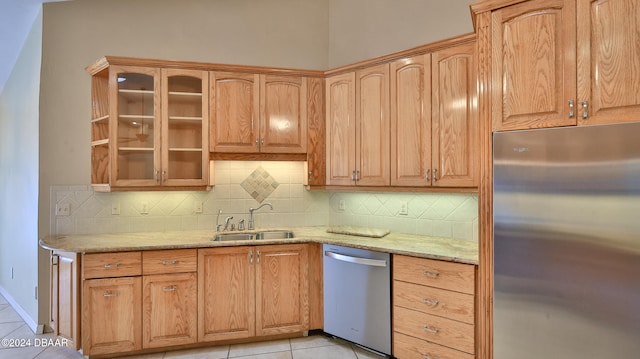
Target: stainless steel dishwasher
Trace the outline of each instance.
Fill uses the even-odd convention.
[[[355,343],[387,355],[391,355],[391,322],[390,255],[385,253],[325,244],[323,248],[324,300],[324,331],[329,334]]]

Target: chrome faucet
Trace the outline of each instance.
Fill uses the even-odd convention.
[[[223,231],[227,231],[229,224],[230,220],[233,219],[233,216],[229,216],[225,218],[224,226]],[[232,226],[232,231],[233,229],[233,224]]]
[[[255,229],[254,225],[254,221],[253,212],[265,206],[269,206],[272,211],[273,209],[273,207],[271,203],[266,202],[266,203],[263,204],[256,208],[250,208],[249,211],[250,216],[249,217],[248,226],[248,230],[253,230]]]

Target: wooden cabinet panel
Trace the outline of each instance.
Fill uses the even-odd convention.
[[[325,90],[327,128],[326,132],[327,154],[327,175],[326,184],[331,185],[351,185],[353,181],[353,173],[356,167],[355,160],[356,142],[355,144],[356,130],[355,89],[355,73],[351,72],[327,78]]]
[[[426,186],[430,184],[431,154],[431,55],[427,54],[397,61],[391,63],[390,97],[391,115],[391,186]]]
[[[145,251],[142,252],[143,275],[162,274],[171,274],[176,273],[195,272],[197,269],[197,249],[178,249],[176,250],[167,250]]]
[[[413,257],[396,255],[394,258],[393,270],[394,268],[394,279],[454,291],[471,294],[475,294],[475,269],[473,265],[442,261]]]
[[[432,185],[448,187],[474,187],[478,186],[479,139],[476,100],[477,96],[476,92],[477,82],[475,59],[475,42],[434,52],[432,56],[433,63],[432,114],[432,146],[433,150]]]
[[[576,96],[575,53],[576,44],[575,33],[575,0],[544,0],[542,1],[530,1],[496,10],[492,14],[492,73],[494,86],[492,90],[493,130],[499,130],[576,125],[576,115],[570,115],[569,101],[575,101]]]
[[[456,292],[395,280],[393,283],[394,305],[462,322],[474,324],[474,296],[470,294]]]
[[[309,316],[308,289],[308,254],[306,245],[302,244],[289,245],[261,246],[256,248],[257,259],[256,278],[257,288],[256,295],[257,299],[256,322],[256,332],[258,336],[300,332],[308,330]]]
[[[307,88],[307,119],[308,136],[307,139],[307,167],[305,172],[307,177],[306,185],[324,185],[326,182],[326,142],[325,135],[326,131],[325,118],[325,100],[324,79],[320,78],[309,78]]]
[[[210,148],[211,152],[256,152],[259,145],[256,141],[259,133],[259,108],[260,102],[259,95],[260,87],[259,74],[250,74],[215,72],[211,72],[210,109],[211,107]]]
[[[260,75],[260,82],[260,128],[260,148],[262,152],[275,153],[307,153],[307,79],[303,77]]]
[[[255,276],[253,263],[255,259],[254,249],[249,247],[227,247],[229,248],[202,249],[198,251],[198,315],[200,319],[198,323],[198,335],[199,341],[208,341],[251,337],[255,335]]]
[[[82,346],[84,355],[94,355],[133,351],[142,349],[141,310],[141,292],[142,286],[141,277],[124,277],[120,278],[98,279],[85,280],[83,284],[83,295]]]
[[[396,332],[393,335],[394,339],[393,340],[394,356],[398,359],[409,359],[413,358],[420,359],[428,358],[449,359],[475,359],[474,355],[466,353],[416,338]]]
[[[635,0],[611,0],[607,1],[577,0],[577,14],[578,94],[577,113],[580,124],[598,124],[636,121],[640,120],[640,75],[638,62],[640,58],[640,24],[637,20],[640,16],[640,8]],[[582,101],[587,100],[587,117],[583,118]]]
[[[138,276],[142,274],[142,256],[140,251],[135,252],[124,252],[102,253],[91,253],[83,255],[83,261],[82,265],[83,279],[116,277],[131,276]]]
[[[197,277],[196,272],[188,273],[153,275],[147,275],[143,277],[143,297],[142,301],[143,311],[143,348],[155,348],[173,345],[191,344],[197,342]]]
[[[390,156],[389,147],[390,139],[389,94],[389,63],[361,70],[356,72],[356,153],[356,184],[368,186],[390,186]]]
[[[80,348],[80,294],[79,287],[80,283],[79,264],[79,255],[75,253],[57,251],[53,251],[51,261],[51,322],[50,324],[56,335],[63,337],[72,341],[68,345],[76,349]]]

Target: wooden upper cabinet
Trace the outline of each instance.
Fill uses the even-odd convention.
[[[392,62],[390,70],[390,78],[391,136],[390,140],[391,148],[391,186],[426,186],[430,184],[431,156],[431,55],[427,54]]]
[[[208,87],[209,76],[207,71],[172,68],[164,68],[158,63],[134,60],[129,58],[119,58],[105,57],[86,69],[92,76],[91,155],[91,182],[96,191],[164,189],[207,189],[209,184],[208,122],[209,104]],[[130,62],[145,66],[129,66]]]
[[[260,132],[260,147],[262,152],[275,153],[306,153],[307,149],[307,78],[301,77],[266,75],[260,75],[260,111],[261,115]]]
[[[575,29],[575,0],[542,0],[529,1],[492,11],[492,29],[491,33],[492,51],[492,113],[494,130],[507,130],[529,128],[575,125],[578,110],[576,100],[575,50],[576,46]],[[573,113],[569,102],[573,100]]]
[[[326,125],[327,164],[326,183],[330,185],[353,185],[353,171],[355,171],[356,127],[355,96],[355,73],[351,72],[330,77],[326,79]]]
[[[458,46],[435,52],[432,56],[433,79],[432,98],[432,171],[431,178],[433,186],[458,187],[474,187],[478,185],[479,140],[477,110],[477,79],[475,62],[475,42],[464,45]]]
[[[390,186],[389,145],[390,141],[389,88],[389,63],[330,77],[326,81],[327,153],[327,185],[335,185]]]
[[[211,98],[210,103],[211,110],[210,119],[210,152],[257,152],[257,142],[259,131],[259,123],[258,119],[260,102],[259,97],[260,86],[259,75],[255,74],[212,72],[210,76],[211,90],[210,94]]]
[[[636,0],[611,0],[605,1],[577,0],[577,20],[578,91],[577,116],[581,125],[634,121],[640,120],[640,24],[640,6]],[[583,108],[581,103],[587,99],[587,117],[583,118]]]
[[[492,113],[494,130],[506,130],[575,125],[584,125],[636,121],[640,118],[640,72],[638,71],[640,54],[640,23],[636,20],[640,15],[640,8],[634,0],[546,0],[542,1],[527,1],[493,10],[491,16],[492,90]]]
[[[389,64],[384,64],[356,71],[356,84],[355,88],[356,94],[356,161],[355,176],[357,185],[374,186],[390,186],[390,154],[389,150],[390,138],[389,90]]]
[[[211,128],[210,135],[211,143],[210,152],[245,153],[307,153],[307,78],[298,76],[284,76],[215,72],[211,72]]]

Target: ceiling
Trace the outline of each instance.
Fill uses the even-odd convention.
[[[2,93],[4,87],[10,75],[34,21],[36,18],[43,2],[62,1],[65,0],[0,0],[0,93]]]

